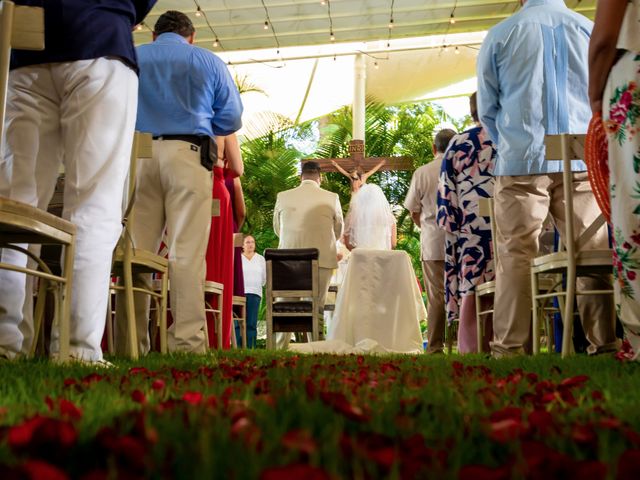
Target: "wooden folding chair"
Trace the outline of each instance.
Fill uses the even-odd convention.
[[[214,332],[216,335],[217,343],[217,347],[220,351],[223,347],[222,340],[222,320],[224,284],[212,281],[206,281],[204,289],[205,293],[205,314],[210,313],[214,319]],[[209,335],[207,323],[205,321],[205,344],[208,349],[209,343]]]
[[[238,323],[241,332],[242,340],[242,347],[247,349],[246,326],[246,298],[243,296],[233,296],[232,301],[233,320]],[[237,347],[237,339],[234,334],[232,337],[234,347]],[[231,333],[235,333],[235,328],[232,328],[233,332]]]
[[[493,305],[485,310],[482,309],[482,298],[486,296],[494,296],[496,288],[496,283],[493,279],[492,281],[482,283],[475,288],[475,295],[477,326],[477,351],[482,353],[482,346],[485,329],[485,316],[494,313]],[[480,198],[478,201],[478,215],[484,217],[488,217],[490,221],[492,239],[496,239],[496,227],[494,219],[494,209],[493,198]],[[494,268],[497,272],[498,264],[497,248],[495,246],[495,240],[493,240],[493,254]]]
[[[546,160],[551,161],[561,158],[563,163],[563,181],[565,224],[565,230],[563,239],[566,250],[537,257],[532,260],[531,271],[533,325],[533,354],[539,353],[539,301],[547,298],[558,297],[559,301],[564,300],[562,316],[563,324],[563,335],[562,356],[565,357],[570,353],[574,311],[574,300],[576,295],[612,294],[613,290],[598,290],[576,291],[576,277],[612,273],[612,249],[585,250],[584,246],[589,240],[605,223],[604,215],[599,215],[589,227],[576,240],[572,219],[574,215],[573,205],[571,160],[584,159],[584,135],[560,134],[562,135],[549,135],[545,137],[546,153]],[[538,283],[540,274],[554,274],[559,276],[557,283],[559,290],[543,291]],[[562,275],[566,275],[566,288],[562,291]]]
[[[266,249],[264,253],[266,264],[267,275],[265,300],[267,308],[266,316],[267,328],[267,349],[275,349],[275,333],[312,332],[312,340],[316,341],[320,339],[318,314],[319,296],[318,291],[319,285],[318,249],[313,248],[305,249]]]
[[[131,358],[138,358],[138,343],[136,325],[134,298],[134,292],[146,294],[160,304],[156,310],[159,315],[158,323],[160,327],[160,348],[162,353],[167,353],[167,309],[168,287],[168,260],[152,252],[136,248],[130,233],[134,221],[133,206],[135,201],[136,179],[136,167],[137,159],[152,158],[152,139],[150,134],[143,134],[136,132],[133,144],[129,177],[128,196],[128,203],[123,220],[123,231],[113,256],[112,275],[120,279],[120,283],[111,285],[111,290],[124,291],[125,295],[125,307],[128,335],[128,350]],[[133,286],[133,274],[158,274],[162,275],[161,289],[160,293],[154,290],[153,285]]]

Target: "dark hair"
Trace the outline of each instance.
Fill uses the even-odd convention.
[[[159,35],[165,33],[175,33],[183,37],[188,37],[196,31],[191,21],[188,16],[181,12],[173,10],[169,10],[160,16],[156,22],[154,28],[154,34]]]
[[[477,92],[474,92],[470,97],[470,112],[472,117],[475,122],[479,122],[479,118],[477,110]]]
[[[448,146],[450,141],[456,134],[455,130],[449,129],[441,129],[437,134],[434,140],[434,144],[435,148],[438,153],[444,153]]]
[[[302,164],[301,173],[303,175],[320,175],[321,172],[321,168],[318,162],[312,161],[307,161]]]

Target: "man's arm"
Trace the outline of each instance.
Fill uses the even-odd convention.
[[[366,183],[367,179],[372,175],[375,173],[384,165],[385,161],[383,160],[382,160],[375,166],[370,170],[364,174],[362,175],[362,179],[363,183]]]
[[[238,90],[232,77],[225,63],[215,55],[211,54],[212,61],[211,66],[211,74],[214,81],[214,101],[212,107],[214,114],[212,122],[212,130],[215,135],[221,135],[225,136],[234,133],[241,128],[242,124],[241,118],[243,110],[242,102]]]
[[[281,214],[280,195],[278,194],[275,205],[274,209],[273,222],[273,226],[274,232],[278,238],[279,236],[280,238],[280,231],[281,221],[280,216]]]
[[[413,175],[411,181],[409,190],[405,199],[404,206],[410,213],[412,219],[414,223],[419,229],[421,226],[420,222],[421,206],[421,195],[418,188],[418,182],[416,173],[417,171]]]
[[[334,160],[330,160],[333,165],[337,170],[339,172],[344,175],[351,180],[351,175]]]
[[[608,77],[617,55],[617,41],[624,17],[626,8],[627,0],[598,0],[595,22],[589,45],[589,99],[593,113],[602,111],[602,97]]]
[[[136,13],[136,17],[135,20],[134,25],[138,25],[142,22],[153,7],[157,2],[157,0],[134,0],[133,2]]]
[[[334,234],[337,241],[342,237],[344,225],[343,215],[341,206],[339,198],[337,194],[335,194],[335,202],[334,225]]]
[[[498,74],[493,43],[490,35],[488,35],[482,45],[477,60],[478,93],[477,98],[479,119],[486,129],[492,141],[497,144],[498,140],[498,133],[496,127],[496,118],[500,109],[499,96],[500,91]]]

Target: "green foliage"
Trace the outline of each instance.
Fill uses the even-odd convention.
[[[277,238],[272,228],[272,215],[277,193],[296,186],[298,182],[298,161],[303,158],[348,158],[348,145],[352,137],[352,108],[344,107],[323,119],[278,132],[273,132],[261,138],[244,143],[242,147],[245,163],[244,191],[247,204],[247,219],[243,231],[254,234],[259,250],[277,246]],[[440,109],[429,103],[421,103],[398,106],[386,106],[378,103],[368,102],[365,121],[366,153],[368,157],[405,156],[412,158],[414,168],[429,162],[433,159],[432,142],[437,126],[443,122],[456,123]],[[397,217],[398,231],[398,247],[411,254],[418,277],[422,276],[420,265],[419,230],[415,227],[408,213],[402,206],[410,184],[412,171],[385,172],[377,172],[369,181],[380,185],[391,204]],[[322,187],[338,194],[346,214],[350,200],[350,185],[348,179],[338,173],[326,173]],[[315,130],[320,132],[320,139],[312,153],[306,156],[292,145],[306,143],[313,146]],[[463,128],[466,120],[455,126]]]

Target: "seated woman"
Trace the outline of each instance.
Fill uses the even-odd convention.
[[[352,198],[345,222],[344,243],[349,250],[359,247],[372,249],[389,250],[395,248],[397,241],[397,234],[396,221],[389,204],[381,188],[374,184],[365,184],[360,188],[360,192],[356,197]]]
[[[471,353],[477,351],[477,343],[475,291],[476,286],[493,280],[495,276],[492,249],[491,228],[489,219],[478,215],[478,199],[492,197],[494,182],[493,172],[496,150],[478,120],[475,93],[470,97],[470,111],[475,123],[473,127],[460,134],[453,137],[443,159],[437,199],[438,207],[437,220],[439,226],[445,230],[445,290],[447,317],[449,323],[459,318],[458,341],[458,353]],[[488,348],[488,335],[485,339],[485,348]],[[491,326],[492,321],[486,321],[487,329]]]
[[[370,170],[367,172],[362,173],[359,169],[355,169],[350,173],[341,167],[336,161],[332,160],[331,162],[335,168],[349,179],[351,186],[351,193],[352,197],[357,194],[361,187],[366,184],[367,179],[376,172],[384,165],[384,161],[380,162]]]

